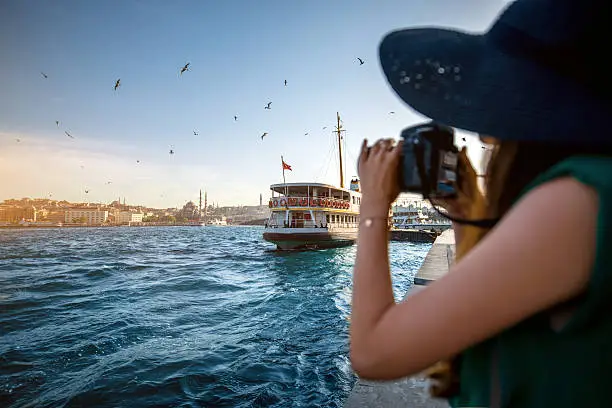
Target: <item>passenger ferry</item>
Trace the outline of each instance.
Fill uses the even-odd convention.
[[[452,223],[448,220],[433,220],[418,209],[413,209],[411,210],[398,212],[393,214],[393,228],[396,229],[424,230],[428,231],[432,231],[440,233],[447,229],[452,228]]]
[[[338,138],[338,144],[340,171],[340,187],[321,183],[314,183],[310,182],[274,184],[270,186],[271,196],[269,203],[271,213],[265,225],[263,236],[264,240],[274,243],[279,250],[324,249],[351,245],[356,241],[359,223],[359,212],[361,197],[359,180],[355,178],[350,181],[350,188],[344,188],[344,178],[342,170],[341,126],[339,114],[337,114],[337,126],[335,130]]]
[[[398,229],[423,230],[439,232],[452,228],[452,223],[449,221],[423,220],[416,217],[406,216],[393,216],[393,228]]]

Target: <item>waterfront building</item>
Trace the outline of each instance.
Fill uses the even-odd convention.
[[[119,224],[123,224],[142,223],[143,221],[144,214],[140,212],[123,211],[115,212],[115,223]]]
[[[20,220],[31,221],[37,221],[37,212],[36,207],[32,206],[21,207],[13,205],[0,205],[0,221],[12,223],[22,221]]]
[[[84,223],[88,225],[99,225],[105,223],[108,219],[109,214],[108,210],[103,210],[99,208],[91,207],[74,207],[66,210],[65,215],[64,221],[67,223]]]

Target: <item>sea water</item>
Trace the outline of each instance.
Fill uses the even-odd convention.
[[[128,227],[124,228],[77,228],[0,230],[0,407],[15,407],[341,407],[356,381],[348,356],[348,317],[350,313],[351,281],[356,247],[289,253],[274,252],[274,246],[262,240],[262,227]],[[429,248],[429,244],[390,243],[390,251],[395,297],[402,299]]]

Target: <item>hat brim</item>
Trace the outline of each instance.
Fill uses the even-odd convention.
[[[385,36],[379,47],[380,62],[388,82],[400,98],[411,107],[425,116],[445,125],[506,140],[522,140],[567,143],[602,143],[602,131],[606,130],[611,112],[609,102],[604,102],[573,81],[527,59],[504,53],[485,35],[478,35],[438,28],[423,28],[395,31]],[[608,145],[612,138],[606,137]]]

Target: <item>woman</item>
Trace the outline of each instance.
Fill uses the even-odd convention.
[[[609,4],[602,1],[518,0],[506,9],[487,33],[481,36],[440,29],[411,29],[388,34],[380,45],[381,65],[390,84],[403,101],[424,115],[446,125],[494,137],[494,154],[487,170],[485,218],[501,218],[455,265],[447,275],[398,304],[394,301],[389,272],[386,221],[388,209],[399,193],[396,176],[402,146],[379,140],[369,151],[365,140],[359,162],[362,192],[361,221],[354,275],[350,338],[351,365],[363,378],[383,380],[414,375],[442,360],[453,359],[460,387],[449,399],[453,407],[592,407],[611,406],[607,392],[612,363],[612,205],[612,138],[607,127],[612,114],[610,75],[598,73],[597,64],[608,39],[597,32],[612,16]],[[459,218],[476,213],[462,202],[445,203],[450,213]],[[457,248],[461,248],[465,227],[455,226]]]

